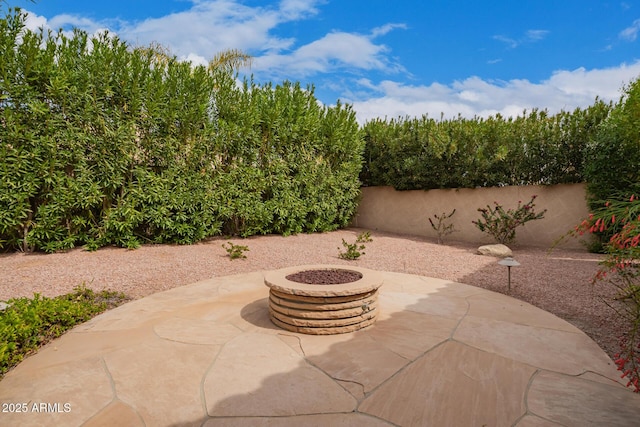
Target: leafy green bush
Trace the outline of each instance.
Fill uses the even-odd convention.
[[[144,243],[172,242],[186,245],[210,236],[223,234],[242,235],[326,231],[346,226],[355,211],[360,184],[358,177],[362,163],[363,140],[352,108],[341,104],[329,108],[319,105],[312,89],[288,82],[278,85],[259,85],[247,80],[241,88],[229,67],[193,67],[191,63],[178,61],[159,47],[132,48],[116,37],[102,35],[91,38],[79,29],[70,36],[25,30],[25,14],[12,10],[0,22],[0,222],[0,249],[49,252],[84,245],[89,249],[110,245],[134,248]]]
[[[543,218],[547,210],[537,213],[534,212],[534,200],[538,196],[534,195],[529,202],[523,205],[520,200],[516,209],[511,209],[505,210],[498,202],[494,202],[494,207],[478,208],[481,213],[481,218],[476,221],[472,221],[480,231],[485,232],[493,237],[499,243],[504,244],[509,243],[514,241],[516,236],[516,229],[527,222]]]
[[[84,322],[104,311],[126,302],[127,298],[124,294],[107,291],[96,293],[84,287],[77,287],[72,293],[54,298],[48,298],[35,294],[33,298],[16,298],[8,301],[8,307],[0,312],[0,378],[27,355],[34,352],[49,341],[59,336],[77,324]]]
[[[636,193],[640,190],[640,140],[637,136],[640,132],[640,77],[627,86],[619,103],[615,105],[607,120],[600,125],[584,150],[585,164],[585,179],[587,183],[587,199],[590,210],[594,211],[600,208],[606,200],[611,200],[614,195],[624,198],[624,195]],[[595,252],[604,252],[608,241],[620,228],[615,226],[592,234],[598,238],[591,241],[589,250]]]
[[[339,257],[343,259],[350,260],[354,260],[365,254],[364,249],[366,248],[364,243],[372,242],[370,232],[363,232],[358,235],[354,243],[349,243],[342,238],[342,244],[346,251],[339,250]]]
[[[615,105],[608,119],[600,125],[597,132],[585,149],[585,177],[587,184],[588,205],[592,211],[599,209],[606,200],[610,200],[617,194],[623,201],[627,194],[637,193],[640,189],[640,125],[640,77],[624,88],[624,94],[619,103]],[[600,237],[600,249],[618,229],[614,227],[595,234]]]

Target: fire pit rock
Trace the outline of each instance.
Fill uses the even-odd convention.
[[[370,326],[375,322],[378,312],[378,291],[383,281],[382,277],[378,272],[364,268],[338,265],[307,265],[287,268],[270,272],[265,275],[265,284],[270,288],[269,299],[269,313],[272,322],[279,327],[289,331],[307,334],[322,335],[338,334],[352,332]]]

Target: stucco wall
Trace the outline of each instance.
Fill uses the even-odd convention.
[[[495,200],[506,208],[515,208],[519,200],[526,203],[533,194],[538,196],[535,202],[535,212],[548,209],[545,218],[527,223],[516,230],[516,244],[547,247],[589,215],[584,184],[564,184],[549,186],[513,186],[494,188],[397,191],[390,187],[362,187],[362,198],[352,225],[368,229],[428,237],[436,239],[437,235],[428,222],[428,218],[435,214],[450,213],[455,207],[456,213],[449,221],[453,223],[457,231],[444,239],[484,244],[494,242],[490,236],[480,232],[471,221],[480,218],[480,213],[476,209],[492,205]],[[577,239],[569,238],[560,246],[570,248],[584,248]]]

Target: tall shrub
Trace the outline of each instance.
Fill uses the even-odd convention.
[[[239,88],[232,68],[213,61],[208,68],[176,60],[159,47],[132,48],[116,37],[106,34],[91,38],[77,30],[69,37],[62,33],[35,32],[24,29],[25,14],[12,10],[0,23],[0,172],[0,248],[53,251],[84,244],[91,248],[112,244],[133,248],[145,242],[190,243],[223,232],[242,235],[327,230],[346,225],[356,208],[363,143],[351,106],[320,107],[311,89],[287,82],[280,85],[259,85],[249,81]]]
[[[4,199],[0,201],[3,213],[0,228],[4,246],[52,251],[86,243],[94,247],[110,243],[134,248],[146,239],[186,242],[208,235],[197,230],[200,217],[207,217],[206,212],[194,212],[194,203],[189,207],[172,205],[176,192],[172,185],[153,185],[142,192],[135,192],[141,181],[156,184],[176,175],[194,184],[195,165],[191,165],[211,138],[205,112],[213,90],[212,79],[203,67],[194,68],[173,59],[163,62],[153,50],[133,50],[116,37],[105,34],[89,39],[86,33],[76,30],[72,36],[24,30],[24,14],[12,13],[2,23],[2,57],[7,59],[0,66],[3,101],[2,109],[3,131],[1,188]],[[154,197],[161,199],[165,210],[161,223],[154,222],[150,210]],[[147,202],[135,198],[142,193]]]
[[[233,79],[222,79],[217,97],[218,113],[216,142],[222,154],[222,169],[226,172],[219,178],[225,183],[219,187],[230,190],[224,197],[226,231],[243,235],[272,232],[286,234],[299,232],[325,231],[346,225],[355,211],[360,184],[358,176],[361,167],[363,144],[359,128],[352,108],[339,103],[333,107],[319,106],[312,88],[303,89],[299,83],[285,82],[274,87],[270,84],[261,86],[247,80],[241,89],[237,89]]]
[[[640,192],[640,77],[625,87],[623,95],[620,100],[615,106],[607,120],[601,123],[591,141],[585,148],[585,177],[587,184],[587,199],[590,210],[594,211],[600,208],[605,201],[615,199],[617,194],[619,199],[626,195]],[[590,249],[598,252],[604,250],[609,239],[620,229],[618,224],[593,234],[597,237]]]
[[[640,77],[624,88],[624,93],[620,101],[613,109],[608,119],[601,124],[590,143],[585,150],[585,176],[587,183],[588,199],[592,210],[599,208],[604,200],[610,199],[613,194],[620,194],[624,195],[637,192],[640,184]]]

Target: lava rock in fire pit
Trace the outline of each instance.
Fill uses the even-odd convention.
[[[288,280],[299,283],[312,284],[327,284],[325,285],[340,284],[354,282],[362,278],[362,274],[358,272],[344,269],[318,269],[314,270],[306,270],[285,276]]]

